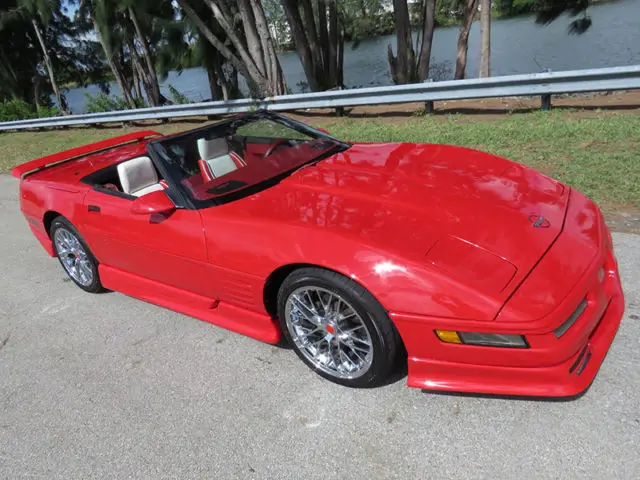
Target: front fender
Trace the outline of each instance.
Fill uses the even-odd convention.
[[[359,283],[374,295],[388,312],[482,320],[492,320],[502,304],[494,298],[483,294],[430,268],[427,263],[421,264],[407,259],[386,249],[368,244],[357,238],[349,238],[333,232],[303,226],[247,224],[239,220],[222,222],[216,225],[206,225],[209,258],[211,262],[225,268],[258,276],[266,280],[275,271],[284,266],[295,264],[309,264],[335,271]]]

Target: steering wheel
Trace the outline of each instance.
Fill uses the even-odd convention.
[[[289,139],[279,138],[270,146],[266,152],[265,151],[264,157],[268,157],[272,155],[277,149],[287,146],[291,146],[291,143]]]

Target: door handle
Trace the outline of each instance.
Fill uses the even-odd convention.
[[[99,206],[93,205],[88,205],[88,211],[91,212],[100,212],[101,210]]]

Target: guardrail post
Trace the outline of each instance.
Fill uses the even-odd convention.
[[[426,101],[424,105],[424,113],[426,114],[430,114],[434,113],[435,110],[434,103],[433,101]]]
[[[424,113],[426,114],[430,114],[434,113],[435,108],[434,105],[434,101],[425,101],[424,106]],[[433,83],[433,79],[432,78],[428,78],[423,82],[429,84]]]
[[[544,111],[548,111],[552,109],[551,95],[546,94],[548,95],[542,95],[541,98],[541,110]]]

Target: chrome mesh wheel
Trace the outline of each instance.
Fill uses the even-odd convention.
[[[315,367],[336,378],[347,379],[357,378],[367,373],[373,361],[373,347],[370,333],[359,315],[349,302],[336,293],[320,287],[309,286],[296,289],[288,296],[285,306],[285,323],[293,341],[300,351]]]
[[[77,237],[71,231],[64,227],[58,227],[54,233],[54,241],[57,254],[64,268],[70,277],[82,286],[88,287],[93,283],[94,277],[92,266],[86,251]]]

